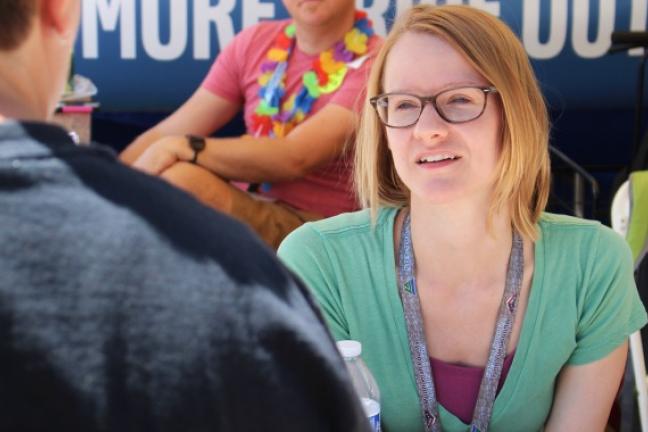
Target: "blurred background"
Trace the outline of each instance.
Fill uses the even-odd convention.
[[[638,70],[644,51],[640,48],[609,55],[613,31],[646,31],[648,0],[449,0],[426,2],[438,4],[467,4],[484,9],[503,19],[520,37],[531,59],[549,106],[553,123],[552,132],[554,187],[550,209],[562,213],[579,214],[608,223],[612,191],[621,171],[628,166],[637,150],[634,133]],[[140,133],[160,120],[186,100],[199,85],[219,51],[242,29],[261,20],[283,18],[288,15],[279,0],[83,0],[82,24],[74,56],[74,72],[88,78],[98,89],[92,99],[100,104],[92,114],[92,139],[120,150]],[[356,6],[367,11],[378,33],[385,34],[398,13],[413,4],[411,0],[359,0]],[[217,135],[234,135],[244,132],[240,116]],[[593,181],[598,184],[598,197],[593,199]]]

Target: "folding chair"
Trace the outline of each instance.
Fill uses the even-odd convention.
[[[612,203],[611,216],[612,228],[626,239],[631,247],[635,261],[639,259],[648,237],[648,212],[646,208],[648,204],[648,171],[632,173],[629,180],[624,182],[615,195]],[[631,335],[629,341],[632,367],[637,395],[637,403],[641,428],[641,432],[648,432],[648,378],[646,374],[646,368],[641,333],[637,331]]]

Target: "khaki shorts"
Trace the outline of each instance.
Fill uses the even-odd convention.
[[[269,245],[276,250],[283,239],[291,232],[306,222],[322,219],[323,216],[313,213],[295,209],[286,204],[276,201],[269,200],[262,196],[245,192],[233,186],[233,199],[230,216],[243,222],[249,226]]]
[[[188,192],[208,206],[216,210],[224,212],[248,225],[268,244],[276,250],[283,239],[292,231],[306,222],[322,219],[321,215],[295,209],[283,203],[269,200],[267,198],[246,192],[216,176],[204,168],[188,163],[182,162],[175,165],[163,173],[162,177],[174,185]],[[227,194],[227,199],[221,199]]]

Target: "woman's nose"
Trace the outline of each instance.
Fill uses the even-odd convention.
[[[441,117],[432,103],[427,103],[423,108],[423,109],[417,123],[415,124],[413,132],[415,137],[422,140],[433,140],[446,137],[448,130],[448,123]]]

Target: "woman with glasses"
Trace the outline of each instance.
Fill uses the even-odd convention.
[[[356,152],[356,186],[362,203],[367,209],[303,226],[286,239],[278,252],[285,262],[311,286],[335,338],[361,340],[365,361],[377,379],[381,392],[383,430],[389,431],[603,431],[624,370],[628,335],[645,324],[646,314],[633,285],[631,256],[623,240],[602,224],[543,212],[549,191],[548,120],[544,102],[524,49],[511,30],[494,16],[466,6],[415,6],[396,23],[373,65]]]

